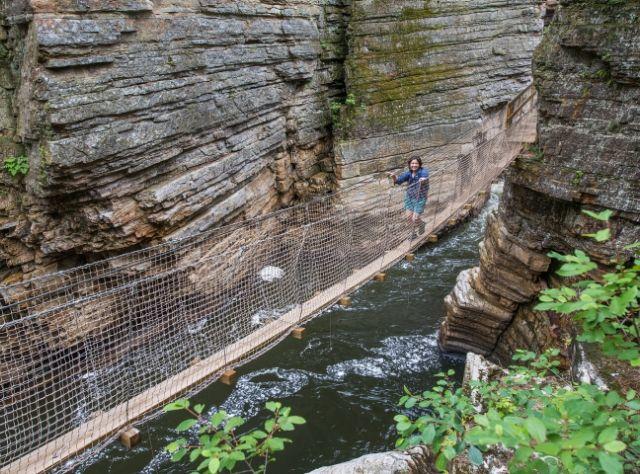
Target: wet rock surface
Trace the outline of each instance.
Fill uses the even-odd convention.
[[[322,467],[309,472],[309,474],[417,474],[429,474],[438,472],[433,466],[433,460],[429,449],[423,446],[417,446],[405,452],[389,451],[390,452],[368,454],[349,461],[331,466]]]
[[[534,82],[539,94],[538,145],[523,153],[509,170],[501,203],[496,215],[491,218],[481,250],[480,267],[460,274],[458,285],[446,299],[447,313],[440,337],[441,345],[449,351],[475,351],[506,363],[518,346],[540,351],[554,342],[556,326],[545,314],[532,311],[532,302],[539,290],[549,283],[552,267],[546,254],[551,250],[567,252],[574,248],[583,250],[603,265],[624,246],[640,239],[640,42],[639,3],[630,2],[615,7],[599,2],[562,1],[534,56]],[[582,235],[601,228],[601,224],[581,213],[582,209],[598,211],[606,208],[615,211],[609,223],[613,237],[609,242],[598,243]],[[507,316],[496,325],[496,307],[501,308]]]

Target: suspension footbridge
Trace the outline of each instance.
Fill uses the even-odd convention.
[[[403,207],[406,188],[392,187],[387,177],[371,177],[340,191],[256,219],[215,229],[83,266],[0,288],[4,304],[0,309],[0,430],[4,436],[0,448],[0,473],[38,473],[57,466],[67,470],[88,448],[100,448],[133,423],[158,414],[158,408],[176,397],[195,392],[220,376],[223,372],[259,356],[304,323],[416,249],[451,219],[468,210],[468,204],[491,184],[521,151],[523,144],[535,141],[535,92],[530,86],[513,99],[492,124],[483,123],[421,155],[431,172],[427,205],[420,227],[408,222]]]

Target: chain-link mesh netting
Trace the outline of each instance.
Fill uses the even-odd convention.
[[[273,346],[288,332],[398,260],[459,211],[479,191],[487,188],[532,136],[534,91],[530,88],[507,107],[507,122],[481,131],[473,129],[422,157],[431,172],[430,180],[407,187],[392,186],[386,177],[372,177],[341,191],[254,220],[221,228],[0,289],[4,301],[0,331],[0,429],[4,436],[0,449],[2,472],[39,472],[87,448],[107,441],[134,420],[154,414],[163,403],[206,384],[228,368],[242,364]],[[408,221],[405,200],[428,195],[425,211],[417,224]]]

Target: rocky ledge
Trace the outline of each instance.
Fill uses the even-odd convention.
[[[446,317],[440,333],[441,346],[450,351],[474,351],[507,363],[516,347],[543,350],[558,334],[558,323],[551,316],[532,311],[533,301],[540,288],[553,284],[549,258],[545,255],[551,250],[567,252],[576,247],[586,252],[603,265],[625,245],[640,240],[640,41],[640,5],[636,0],[614,5],[604,1],[583,1],[563,0],[534,55],[534,83],[539,93],[538,144],[522,154],[508,172],[503,196],[497,214],[490,219],[481,251],[480,266],[459,274],[457,285],[446,299]],[[582,235],[593,231],[599,225],[582,213],[583,208],[598,211],[606,208],[615,211],[610,222],[613,239],[601,245]]]

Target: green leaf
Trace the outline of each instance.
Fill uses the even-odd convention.
[[[297,416],[289,416],[288,421],[289,419],[289,422],[294,424],[295,425],[301,425],[306,423],[306,421],[303,417]]]
[[[561,276],[566,277],[580,276],[588,272],[597,268],[597,264],[593,262],[588,262],[586,263],[566,263],[561,266],[556,273]]]
[[[547,454],[552,456],[556,456],[560,451],[560,447],[558,443],[554,442],[547,442],[536,445],[535,450],[543,454]]]
[[[531,417],[524,420],[524,426],[527,431],[536,441],[541,442],[546,441],[546,427],[538,418]]]
[[[241,451],[234,451],[230,453],[229,457],[234,460],[237,461],[241,461],[246,459],[246,458],[245,454]]]
[[[626,449],[627,445],[621,441],[617,440],[615,440],[607,443],[603,446],[605,450],[611,453],[617,453],[622,451]]]
[[[468,456],[470,461],[475,465],[481,465],[483,462],[483,457],[482,453],[478,448],[474,446],[470,446],[468,450]]]
[[[224,429],[225,432],[228,433],[245,423],[245,421],[242,417],[234,416],[227,420]]]
[[[582,212],[583,213],[592,218],[601,221],[608,221],[613,214],[613,210],[605,210],[598,213],[591,211],[583,209]]]
[[[171,461],[174,462],[178,462],[183,459],[187,452],[188,452],[186,448],[182,448],[172,454]]]
[[[566,469],[570,472],[574,472],[574,465],[573,456],[571,451],[564,451],[560,453],[559,458]]]
[[[281,403],[277,402],[270,401],[266,403],[265,406],[267,409],[268,410],[274,412],[281,408]]]
[[[611,391],[606,395],[605,400],[605,402],[608,407],[613,407],[618,404],[624,401],[623,400],[616,391]]]
[[[208,469],[211,474],[216,474],[218,471],[220,467],[220,459],[218,458],[213,458],[209,461],[208,465]]]
[[[213,427],[218,427],[227,416],[227,414],[224,410],[220,410],[212,415],[210,418],[210,422]]]
[[[182,421],[176,428],[176,432],[183,432],[188,430],[195,425],[198,421],[197,419],[189,419]]]
[[[515,455],[514,458],[517,462],[521,463],[526,461],[530,458],[533,453],[533,449],[528,446],[521,446],[515,451]]]
[[[174,411],[181,410],[185,409],[189,407],[189,400],[185,399],[179,399],[175,401],[166,405],[163,409],[164,412]]]
[[[628,288],[618,296],[611,299],[610,308],[609,308],[612,314],[619,316],[626,314],[628,306],[631,302],[635,300],[638,293],[638,288],[635,286],[633,286]]]
[[[435,466],[438,470],[443,471],[445,471],[447,467],[448,463],[448,459],[445,457],[444,453],[440,453],[436,459]]]
[[[598,437],[598,443],[603,444],[607,443],[616,439],[618,433],[618,429],[614,427],[608,427],[601,432]]]
[[[271,438],[267,440],[266,445],[269,450],[274,451],[280,451],[284,449],[284,440],[280,438]]]
[[[179,449],[187,445],[187,440],[183,438],[179,438],[168,444],[165,448],[166,451],[170,453],[174,453],[175,452]]]
[[[610,240],[611,236],[611,233],[609,228],[605,228],[600,230],[595,233],[593,233],[583,234],[583,236],[592,238],[598,242],[602,242]]]
[[[190,452],[189,457],[190,462],[194,462],[200,455],[201,454],[201,450],[200,448],[196,448]]]
[[[429,424],[422,432],[421,437],[423,443],[427,445],[431,445],[435,436],[436,432],[434,425]]]
[[[279,425],[282,430],[285,431],[293,431],[295,428],[295,426],[291,423],[288,421],[284,421]]]
[[[606,474],[623,474],[623,466],[618,457],[604,452],[598,453],[598,458],[600,465]]]
[[[448,446],[444,448],[443,453],[445,457],[449,460],[452,460],[456,455],[457,454],[454,448],[450,446]]]
[[[412,423],[408,422],[399,422],[401,423],[397,423],[396,427],[397,431],[402,432],[406,431],[407,430],[413,426]]]
[[[198,404],[194,406],[194,410],[197,414],[201,414],[205,407],[205,405],[203,404]]]
[[[632,400],[635,396],[636,395],[636,391],[632,389],[629,389],[626,395],[626,400],[628,401]]]

